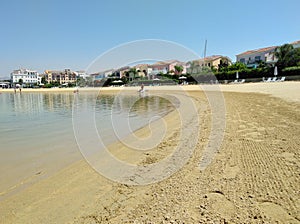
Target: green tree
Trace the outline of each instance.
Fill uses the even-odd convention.
[[[126,84],[128,83],[128,79],[126,75],[125,75],[121,77],[121,79],[125,85]]]
[[[137,76],[138,72],[137,72],[136,68],[130,68],[129,73],[129,80],[134,80]]]
[[[295,48],[291,50],[288,55],[286,62],[286,66],[288,67],[299,66],[300,64],[300,48]]]
[[[247,69],[247,67],[244,63],[238,62],[236,62],[229,66],[221,68],[220,72],[221,70],[221,72],[224,71],[243,71]]]
[[[264,61],[259,61],[258,69],[259,68],[264,69],[268,67],[266,62]]]
[[[174,66],[175,70],[175,74],[180,75],[181,74],[183,70],[183,66],[177,65]]]
[[[292,66],[289,58],[290,57],[292,56],[294,47],[290,44],[285,44],[281,46],[276,48],[275,51],[275,56],[277,57],[277,61],[276,65],[281,69],[287,67]]]
[[[84,78],[80,77],[78,79],[77,77],[76,83],[77,81],[77,86],[83,87],[86,86],[86,80]]]
[[[230,65],[226,62],[228,61],[224,62],[221,60],[219,66],[218,64],[218,68],[215,70],[213,66],[212,69],[214,72],[217,72],[217,70],[220,71],[227,71],[227,67]]]
[[[46,78],[43,76],[41,79],[41,83],[44,84],[48,83],[46,82]]]
[[[94,86],[93,77],[90,76],[86,78],[86,85],[89,86]]]
[[[198,62],[192,61],[191,61],[186,64],[188,64],[188,68],[187,71],[189,74],[193,74],[197,73],[199,66],[197,63]]]

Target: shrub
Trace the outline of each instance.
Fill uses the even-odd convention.
[[[288,67],[282,70],[281,74],[279,75],[284,76],[293,76],[300,75],[300,67],[298,66],[294,66],[292,67]]]

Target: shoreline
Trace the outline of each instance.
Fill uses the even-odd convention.
[[[297,96],[297,91],[299,87],[300,81],[287,81],[283,82],[268,82],[270,83],[262,82],[253,83],[233,84],[225,84],[211,85],[207,84],[193,85],[188,85],[180,86],[182,85],[164,86],[147,86],[144,88],[150,91],[168,91],[181,89],[185,91],[196,91],[200,90],[211,91],[234,92],[260,93],[270,95],[284,99],[289,101],[300,102]],[[79,88],[78,87],[79,92],[110,92],[131,91],[138,91],[140,87],[139,86],[133,87],[126,87],[87,87]],[[78,88],[73,88],[41,88],[37,89],[23,88],[21,93],[59,93],[68,92],[73,93]],[[0,93],[14,93],[14,89],[0,89]],[[290,91],[289,94],[285,94],[283,89],[287,88],[294,90],[295,94],[292,95]],[[18,90],[16,94],[19,94]]]
[[[176,196],[176,191],[168,186],[178,186],[182,191],[177,192],[177,194],[183,193],[185,189],[191,189],[195,188],[194,181],[194,176],[203,178],[203,183],[216,183],[213,187],[206,186],[205,191],[195,192],[193,191],[196,195],[201,193],[202,198],[207,195],[208,199],[197,199],[194,203],[203,204],[213,213],[214,209],[209,207],[209,203],[217,207],[223,204],[228,210],[226,213],[221,210],[214,211],[229,221],[233,214],[231,211],[233,205],[231,203],[233,195],[222,187],[222,182],[218,182],[219,178],[218,175],[212,175],[212,181],[206,175],[210,174],[219,170],[225,173],[224,183],[228,183],[236,184],[236,175],[242,175],[243,172],[238,170],[247,169],[240,166],[241,160],[229,161],[230,166],[223,167],[218,161],[226,161],[227,156],[232,154],[232,159],[238,159],[233,152],[234,148],[226,147],[219,154],[214,162],[206,171],[199,174],[199,170],[195,166],[198,160],[197,156],[193,156],[190,163],[181,171],[169,178],[161,182],[151,186],[129,187],[115,183],[99,175],[83,160],[72,164],[48,178],[37,183],[32,186],[0,203],[0,212],[3,207],[3,220],[20,223],[32,220],[37,222],[42,220],[46,223],[51,223],[60,217],[60,222],[81,223],[85,223],[92,222],[91,216],[100,217],[105,217],[105,207],[109,206],[107,211],[114,212],[119,216],[112,215],[108,216],[111,222],[115,223],[119,223],[125,220],[127,214],[122,214],[126,211],[132,216],[139,214],[136,206],[151,201],[155,203],[152,207],[159,207],[160,205],[153,201],[152,194],[157,193],[159,198],[167,204],[170,202],[159,193],[160,189],[164,189],[165,193],[172,198]],[[228,116],[233,116],[228,118],[228,127],[233,127],[230,132],[230,136],[237,136],[233,130],[240,129],[241,134],[245,129],[246,144],[252,136],[263,141],[258,134],[263,127],[270,132],[269,138],[274,135],[272,126],[268,129],[268,124],[262,123],[260,129],[254,132],[249,131],[251,126],[241,120],[240,126],[235,127],[235,123],[240,119],[241,115],[236,119],[233,115],[232,111],[248,113],[249,107],[245,112],[242,108],[247,106],[247,101],[254,102],[264,105],[268,102],[275,105],[283,105],[283,112],[296,112],[291,105],[295,102],[297,103],[294,109],[299,108],[300,96],[300,82],[286,82],[284,83],[266,83],[234,85],[221,86],[225,99],[228,100]],[[162,147],[147,155],[143,153],[134,156],[120,143],[114,143],[110,146],[112,153],[122,160],[130,162],[146,163],[150,163],[164,157],[173,150],[169,142],[176,141],[176,137],[172,140],[170,132],[167,139],[164,143]],[[187,91],[194,97],[199,98],[205,101],[205,93],[199,89],[199,86],[184,86],[181,91]],[[266,208],[276,209],[275,205],[265,203],[255,202],[262,212],[265,212],[269,216],[264,220],[276,220],[276,216],[271,212],[265,211]],[[233,145],[239,150],[241,142],[244,149],[249,150],[256,145],[243,145],[245,140],[242,141],[238,139],[230,141],[234,137],[225,137],[225,144]],[[281,155],[291,159],[295,157],[287,157],[296,153],[295,148],[295,143],[291,143],[284,141],[280,147],[286,148],[285,144],[289,143],[291,148]],[[291,207],[289,212],[293,215],[293,217],[280,210],[283,220],[295,221],[295,210],[297,207]],[[115,196],[121,200],[127,198],[128,202],[124,201],[119,205],[123,212],[121,213],[113,209],[117,204],[112,201]],[[203,143],[200,144],[196,155],[200,155],[205,144],[207,144],[207,131],[204,131],[200,141],[203,137]],[[151,91],[171,92],[174,87],[159,86],[149,89]],[[177,128],[179,123],[174,122],[174,114],[171,113],[166,115],[167,123]],[[288,117],[275,117],[272,125],[277,125],[279,129],[285,130],[285,126],[279,121]],[[173,181],[178,180],[178,175],[184,175],[180,177],[187,180],[189,184],[181,185]],[[149,131],[145,127],[136,131],[135,134],[139,132],[138,136],[146,136]],[[207,192],[214,192],[217,185],[224,196],[219,195],[216,193],[204,193]],[[209,120],[203,118],[204,124],[204,130],[209,129]],[[235,104],[240,104],[240,101],[243,106],[240,110],[236,108]],[[248,197],[244,191],[240,192],[236,189],[244,198]],[[191,216],[195,218],[200,214],[194,214],[190,207]],[[266,196],[259,196],[264,200],[271,200]],[[209,112],[206,112],[200,116],[208,117]],[[293,129],[290,137],[297,132],[297,129]],[[283,134],[276,132],[276,135],[285,138]],[[71,203],[71,208],[61,207],[62,205],[66,206]],[[40,219],[47,214],[51,214],[48,218]],[[121,91],[114,87],[108,90]],[[271,115],[263,119],[273,119]],[[242,180],[246,181],[247,177],[241,176]],[[242,125],[249,126],[247,131]],[[259,193],[252,192],[257,198]],[[65,217],[59,216],[63,214],[69,214]],[[272,111],[266,111],[275,114],[276,110]],[[242,119],[247,119],[247,116],[243,115]],[[170,216],[176,215],[169,211]],[[252,119],[258,119],[249,114]],[[293,115],[290,119],[297,119]],[[237,155],[244,153],[238,151]],[[173,202],[175,208],[178,204]],[[285,107],[292,111],[286,111]],[[278,157],[278,151],[274,158]],[[277,97],[272,99],[268,96]],[[273,159],[271,164],[276,163]],[[131,89],[136,90],[138,86]],[[207,206],[205,200],[209,201]],[[241,101],[245,97],[245,102]],[[188,169],[186,174],[184,169]],[[268,193],[272,195],[272,190]],[[280,203],[285,205],[285,201]],[[263,102],[259,101],[260,97]],[[210,214],[214,217],[217,215]],[[258,146],[262,144],[258,142]],[[296,164],[300,161],[296,160]],[[80,208],[84,205],[84,209]],[[185,209],[189,209],[190,205]],[[178,91],[178,86],[175,87]],[[280,189],[289,190],[284,188]],[[283,99],[283,101],[277,99]]]

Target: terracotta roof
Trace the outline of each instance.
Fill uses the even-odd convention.
[[[195,60],[193,61],[202,62],[209,61],[213,61],[222,57],[224,58],[228,58],[230,60],[228,57],[220,55],[214,55],[210,56],[203,58]]]
[[[224,57],[220,55],[213,55],[211,56],[206,57],[202,59],[199,60],[209,61],[212,60],[215,60],[221,57]]]
[[[300,44],[300,40],[296,41],[291,43],[293,45]]]
[[[267,47],[254,50],[249,50],[245,52],[238,54],[236,55],[245,55],[252,54],[256,53],[263,52],[275,49],[277,46],[273,46],[271,47]]]
[[[134,66],[132,67],[147,67],[149,65],[147,64],[138,64]]]
[[[126,66],[116,69],[116,71],[121,71],[130,69],[130,67],[129,66]],[[108,71],[110,71],[109,69]],[[107,72],[107,71],[106,70],[106,72]]]
[[[165,61],[159,61],[152,65],[166,65],[174,63],[182,63],[180,61],[176,60],[169,60]]]

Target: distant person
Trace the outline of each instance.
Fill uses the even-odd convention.
[[[19,91],[21,94],[22,89],[21,91],[21,87],[19,87]]]
[[[141,86],[141,90],[140,88],[139,92],[143,92],[144,90],[144,84],[142,84]]]
[[[16,93],[16,86],[14,86],[14,93]]]
[[[143,98],[147,96],[147,94],[148,90],[146,89],[144,89],[144,84],[142,84],[140,89],[138,90],[139,94],[139,96]]]

